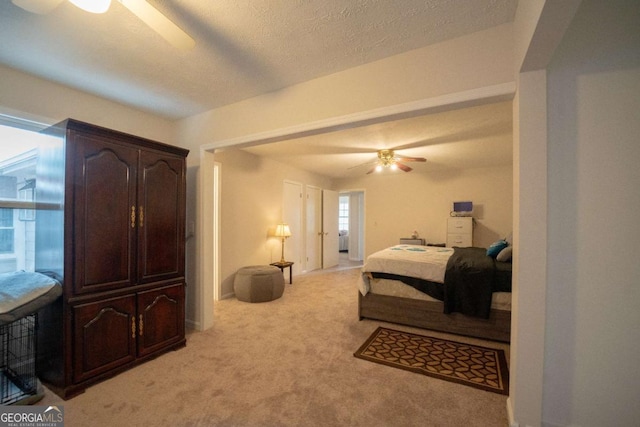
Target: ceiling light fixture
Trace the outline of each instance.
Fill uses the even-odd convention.
[[[422,157],[412,157],[396,156],[394,150],[390,149],[383,149],[377,151],[378,160],[373,162],[365,163],[368,164],[376,164],[366,173],[369,174],[376,172],[380,173],[385,169],[389,169],[393,171],[400,170],[405,172],[409,172],[414,169],[403,163],[405,162],[426,162],[426,159]]]
[[[376,172],[381,172],[384,168],[389,168],[392,170],[397,170],[396,158],[393,150],[380,150],[378,153],[378,164],[375,168]]]
[[[111,0],[68,0],[73,4],[79,8],[88,12],[99,14],[104,13],[108,10],[110,6]]]

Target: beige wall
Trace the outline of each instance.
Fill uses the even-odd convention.
[[[236,149],[230,149],[214,153],[215,161],[220,164],[221,178],[220,222],[221,226],[220,234],[221,262],[220,276],[222,285],[222,297],[233,294],[233,279],[238,268],[249,265],[268,264],[279,260],[281,256],[281,241],[269,235],[282,219],[283,195],[283,184],[285,180],[297,182],[303,185],[311,185],[330,190],[331,182],[328,178],[316,175]]]
[[[640,169],[636,166],[640,155],[640,130],[640,15],[637,1],[621,0],[607,2],[584,0],[548,69],[548,89],[549,127],[548,136],[549,212],[548,219],[549,239],[545,356],[543,411],[545,424],[549,426],[637,426],[640,419],[640,371],[636,363],[640,349],[638,338],[640,290],[638,283],[640,272],[637,251],[640,234],[637,218],[640,207]]]
[[[496,240],[504,237],[512,231],[512,165],[499,167],[468,169],[454,172],[398,173],[364,175],[360,178],[337,180],[334,185],[339,189],[356,189],[365,191],[365,256],[397,243],[400,237],[409,237],[413,230],[417,230],[420,236],[432,243],[446,243],[446,229],[452,200],[472,200],[476,208],[476,222],[474,230],[474,246],[486,247]]]
[[[216,109],[180,121],[181,140],[188,142],[194,150],[203,145],[213,145],[221,141],[260,133],[376,109],[514,81],[512,51],[512,25],[506,24],[466,36],[411,51],[303,83],[275,92]],[[192,157],[191,161],[196,162],[198,158]]]
[[[129,107],[20,72],[10,68],[0,65],[0,113],[24,119],[32,120],[50,125],[70,118],[166,143],[174,145],[186,146],[176,139],[177,124],[173,121]]]

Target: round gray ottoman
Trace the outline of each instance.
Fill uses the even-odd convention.
[[[249,266],[241,268],[236,273],[234,281],[234,291],[238,300],[252,303],[272,301],[281,297],[284,291],[284,278],[281,270],[274,266],[257,265],[255,266]]]

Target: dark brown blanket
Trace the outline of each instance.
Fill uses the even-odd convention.
[[[482,248],[470,247],[466,248],[455,248],[454,253],[449,259],[445,273],[444,296],[444,314],[456,312],[475,317],[488,318],[490,313],[495,271],[495,260],[486,255],[486,249]]]

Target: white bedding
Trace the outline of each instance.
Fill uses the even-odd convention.
[[[370,276],[365,273],[380,272],[418,278],[438,283],[444,283],[444,279],[447,263],[454,251],[452,248],[411,245],[397,245],[372,254],[367,258],[358,281],[358,287],[364,297],[370,290]]]

